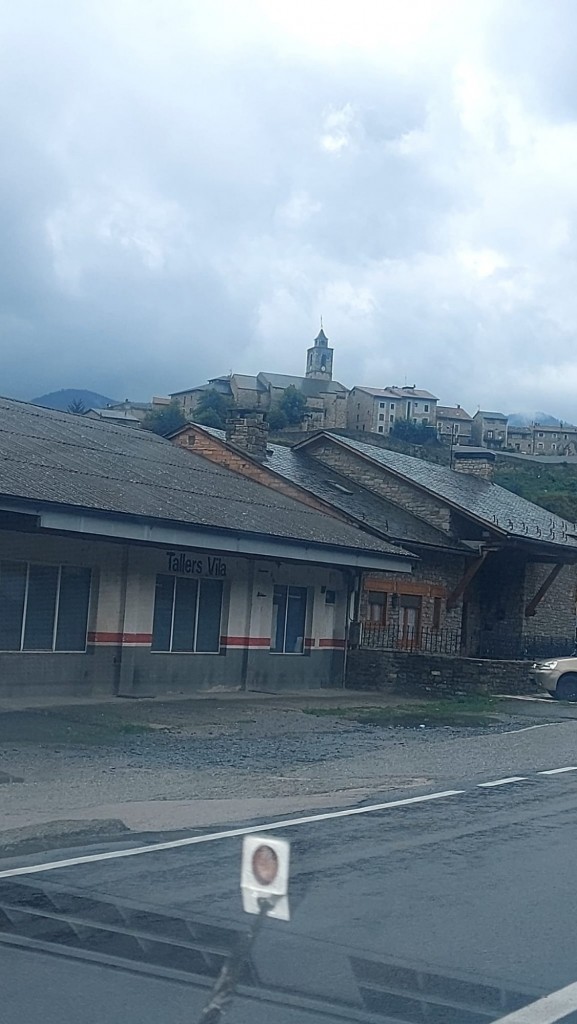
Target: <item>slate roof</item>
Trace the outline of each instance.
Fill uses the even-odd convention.
[[[460,407],[454,407],[436,406],[436,413],[437,419],[441,418],[454,419],[458,419],[469,422],[473,419],[465,410]]]
[[[284,374],[261,372],[257,377],[275,388],[285,389],[291,385],[301,391],[305,395],[311,397],[328,393],[341,393],[349,391],[345,386],[336,381],[328,380],[324,380]]]
[[[137,425],[141,424],[139,418],[125,411],[120,407],[116,408],[102,409],[88,409],[83,415],[93,418],[115,422],[123,422],[132,423]]]
[[[434,401],[439,400],[433,394],[425,390],[421,390],[411,387],[404,387],[390,386],[388,390],[404,398],[411,398],[411,397],[423,399],[430,399]]]
[[[247,390],[254,390],[260,392],[266,391],[265,385],[255,376],[237,373],[233,373],[231,379],[236,383],[239,388]]]
[[[194,392],[214,390],[223,394],[230,395],[231,393],[229,378],[216,378],[206,383],[169,394],[170,399]]]
[[[478,477],[360,441],[325,432],[334,441],[369,458],[374,462],[416,484],[432,494],[446,501],[465,515],[471,516],[492,528],[497,528],[510,536],[530,541],[577,549],[577,538],[575,525],[498,485]]]
[[[374,529],[405,544],[422,544],[454,550],[458,546],[440,531],[390,502],[333,471],[302,451],[283,445],[268,443],[266,459],[264,465],[276,473],[338,509]],[[226,443],[225,431],[198,424],[200,429]],[[396,548],[399,553],[403,548]]]
[[[384,388],[378,388],[367,386],[356,385],[354,389],[362,391],[375,397],[394,399],[408,399],[413,398],[435,401],[439,400],[433,394],[427,391],[409,387],[388,386]]]
[[[144,430],[131,430],[108,423],[44,408],[0,397],[0,495],[42,503],[54,503],[80,509],[128,515],[243,534],[254,534],[359,552],[399,555],[393,546],[230,471]]]

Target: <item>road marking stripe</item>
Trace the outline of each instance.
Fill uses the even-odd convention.
[[[544,775],[555,775],[559,774],[573,771],[577,771],[577,766],[570,766],[548,770],[539,771],[537,774]]]
[[[507,731],[499,734],[502,735],[509,735],[537,729],[560,726],[564,724],[564,722],[555,722],[551,723],[546,723],[533,725],[528,727],[524,727],[517,729]]]
[[[577,981],[516,1011],[498,1020],[494,1024],[552,1024],[563,1019],[571,1012],[577,1009]]]
[[[520,781],[526,781],[526,777],[512,776],[514,777],[508,777],[495,780],[478,784],[479,787],[484,788],[490,788],[499,786]]]
[[[417,804],[463,794],[465,790],[449,790],[372,805],[352,808],[291,819],[282,820],[258,825],[213,833],[139,847],[99,853],[0,871],[0,878],[5,878],[37,873],[84,864],[124,858],[201,844],[221,839],[232,838],[260,832],[287,828],[317,822],[370,813],[398,807]]]

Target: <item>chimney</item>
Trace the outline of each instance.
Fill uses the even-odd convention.
[[[264,413],[258,412],[253,409],[242,409],[238,408],[231,412],[230,416],[226,423],[226,441],[245,451],[250,456],[261,461],[266,460],[268,439],[268,423],[265,419]]]
[[[492,481],[495,459],[495,453],[490,449],[475,447],[464,446],[453,448],[452,454],[452,468],[456,471],[479,477],[488,481]]]

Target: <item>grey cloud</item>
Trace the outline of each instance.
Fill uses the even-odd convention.
[[[455,17],[433,37],[398,56],[351,50],[345,55],[318,55],[263,23],[258,5],[246,4],[247,25],[235,22],[235,4],[203,5],[167,0],[161,5],[66,5],[24,4],[6,18],[0,88],[10,100],[0,117],[6,158],[0,171],[0,326],[3,342],[3,391],[23,397],[61,386],[82,386],[118,396],[144,397],[184,387],[229,369],[253,373],[262,368],[299,372],[321,311],[336,351],[336,375],[347,384],[412,381],[432,389],[446,402],[542,408],[576,420],[577,357],[573,356],[577,316],[574,294],[577,132],[573,67],[568,46],[577,18],[570,2],[470,3],[470,18]]]

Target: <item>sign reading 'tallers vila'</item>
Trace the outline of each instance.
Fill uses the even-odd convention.
[[[207,556],[203,558],[193,557],[184,552],[167,551],[166,556],[168,563],[168,571],[174,573],[178,573],[186,575],[198,575],[221,578],[226,577],[227,573],[227,567],[225,562],[218,556]]]

